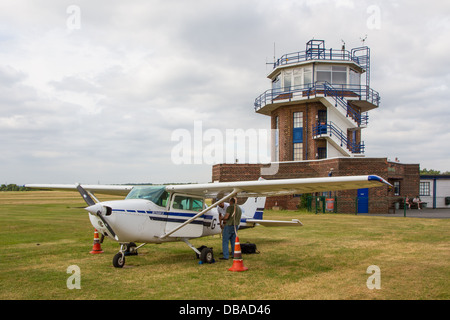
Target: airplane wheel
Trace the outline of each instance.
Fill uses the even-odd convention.
[[[213,252],[212,248],[203,248],[201,252],[201,256],[200,258],[203,263],[210,263],[210,264],[214,262],[214,259]]]
[[[122,268],[125,264],[125,256],[121,254],[123,253],[118,252],[113,258],[113,266],[116,268]]]

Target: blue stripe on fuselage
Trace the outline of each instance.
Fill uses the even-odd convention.
[[[149,219],[156,221],[162,221],[178,223],[184,223],[188,219],[183,219],[183,217],[190,218],[196,215],[197,213],[174,212],[152,211],[136,210],[112,209],[113,212],[118,212],[145,213],[149,214]],[[212,220],[214,216],[210,215],[204,215],[202,218],[205,220]],[[190,223],[195,224],[204,224],[204,221],[199,220],[195,220]],[[209,225],[209,222],[206,224]]]

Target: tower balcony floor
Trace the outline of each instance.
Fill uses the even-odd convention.
[[[327,83],[314,83],[300,86],[294,86],[277,89],[269,89],[256,98],[254,104],[255,112],[267,115],[270,115],[272,111],[283,105],[294,103],[309,102],[325,97],[330,96],[340,99],[361,108],[361,112],[366,112],[379,106],[380,97],[378,92],[365,85],[331,85]]]

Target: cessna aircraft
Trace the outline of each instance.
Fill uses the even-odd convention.
[[[210,263],[214,261],[212,248],[197,249],[188,240],[221,233],[218,216],[217,206],[233,197],[249,197],[241,206],[242,214],[239,229],[253,227],[257,225],[270,226],[303,226],[297,218],[290,221],[262,220],[266,197],[338,190],[377,187],[390,184],[379,176],[369,175],[367,176],[356,176],[267,180],[262,179],[255,181],[223,182],[198,184],[154,186],[103,185],[28,184],[24,187],[39,189],[56,190],[78,190],[88,205],[85,209],[89,212],[89,217],[92,225],[103,237],[107,237],[119,243],[120,249],[113,259],[114,268],[123,268],[126,255],[137,255],[137,250],[148,243],[158,243],[176,241],[183,241],[198,255],[202,262]],[[124,200],[107,201],[101,202],[95,197],[95,193],[127,196]],[[208,198],[219,199],[208,207],[204,200]],[[135,242],[143,244],[136,247]]]

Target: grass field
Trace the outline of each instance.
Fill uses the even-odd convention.
[[[260,254],[243,255],[245,265],[250,271],[237,273],[227,271],[233,261],[222,261],[207,265],[199,265],[192,250],[183,243],[173,243],[144,246],[137,257],[128,257],[124,269],[117,269],[112,266],[112,257],[118,250],[118,244],[106,239],[102,246],[103,254],[94,255],[89,253],[92,248],[94,231],[84,210],[85,204],[77,192],[0,192],[0,299],[255,299],[442,299],[450,299],[450,220],[372,217],[340,214],[313,214],[283,211],[265,211],[264,219],[284,219],[299,218],[305,225],[300,228],[270,228],[260,227],[239,231],[240,241],[256,243]],[[67,267],[77,265],[81,272],[81,289],[68,290],[66,283],[68,278]],[[380,267],[381,288],[369,290],[366,283],[371,274],[365,272],[371,264]],[[220,236],[191,240],[195,246],[206,245],[214,248],[216,259],[220,256],[221,241]]]

